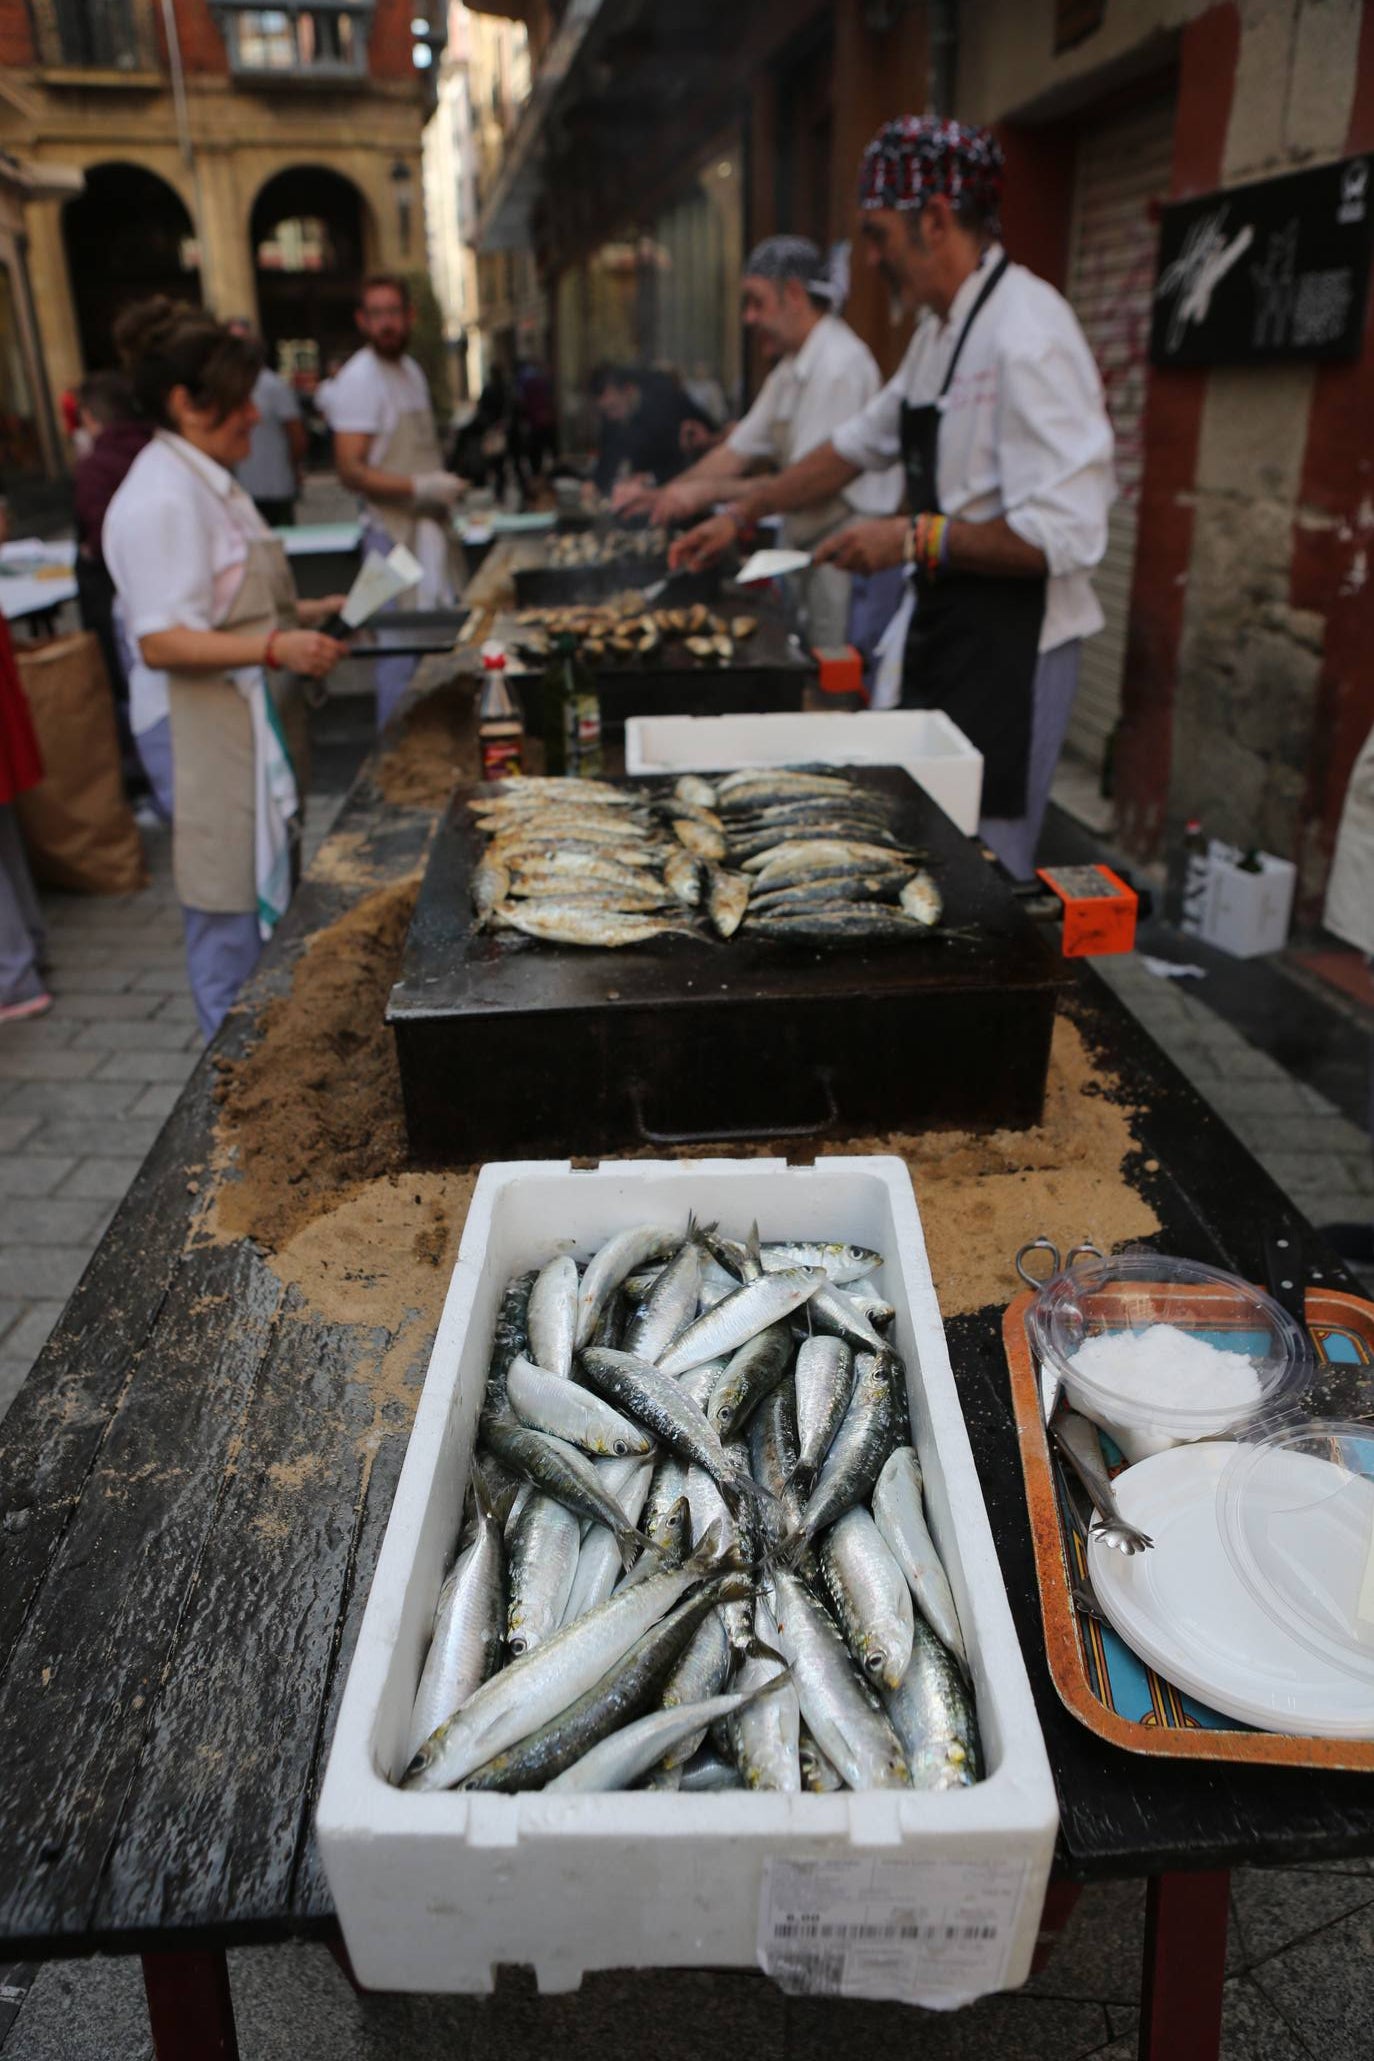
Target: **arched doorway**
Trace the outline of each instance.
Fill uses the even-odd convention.
[[[117,363],[112,331],[115,318],[125,306],[161,292],[197,304],[201,301],[199,255],[192,218],[177,192],[158,175],[134,163],[110,163],[89,168],[83,192],[65,205],[63,231],[83,359],[88,370],[109,367]]]
[[[357,188],[346,177],[322,167],[302,166],[277,174],[262,188],[253,207],[250,228],[255,267],[260,326],[273,362],[282,361],[282,369],[306,382],[324,373],[331,359],[351,352],[359,342],[353,318],[357,288],[364,266],[364,202]]]

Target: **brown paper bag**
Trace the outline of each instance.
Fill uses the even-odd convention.
[[[16,808],[35,880],[45,886],[95,894],[125,893],[147,884],[140,836],[124,794],[114,704],[97,638],[85,631],[30,645],[16,645],[15,656],[44,761],[45,780],[17,797]]]

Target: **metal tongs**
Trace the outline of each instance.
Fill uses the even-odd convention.
[[[1058,1248],[1052,1240],[1042,1234],[1022,1245],[1016,1253],[1014,1263],[1018,1276],[1039,1297],[1072,1271],[1076,1261],[1084,1257],[1104,1258],[1102,1251],[1092,1241],[1084,1241],[1069,1248],[1062,1262]],[[1039,1381],[1043,1420],[1048,1428],[1061,1394],[1062,1381],[1057,1371],[1046,1361],[1034,1306],[1026,1317],[1031,1346],[1039,1365]],[[1042,1275],[1035,1274],[1026,1264],[1028,1255],[1043,1250],[1049,1257],[1049,1271]]]
[[[1096,1426],[1069,1408],[1057,1413],[1063,1380],[1047,1356],[1034,1304],[1026,1319],[1030,1343],[1038,1361],[1041,1405],[1048,1438],[1085,1488],[1096,1514],[1092,1528],[1107,1545],[1130,1555],[1149,1549],[1152,1538],[1125,1520],[1116,1501],[1114,1490],[1102,1461]],[[1106,1257],[1088,1240],[1069,1248],[1062,1261],[1056,1244],[1043,1234],[1021,1246],[1015,1257],[1016,1272],[1025,1284],[1036,1291],[1038,1299],[1072,1274],[1076,1260]],[[1035,1274],[1027,1264],[1028,1255],[1039,1250],[1049,1255],[1050,1271],[1043,1276]]]

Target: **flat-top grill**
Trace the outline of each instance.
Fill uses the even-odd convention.
[[[503,932],[474,932],[470,882],[483,845],[467,805],[474,788],[458,789],[435,837],[387,1019],[395,1030],[411,1149],[419,1159],[450,1162],[756,1136],[851,1136],[938,1127],[989,1128],[1032,1125],[1041,1114],[1060,966],[1003,881],[933,802],[898,768],[856,768],[857,782],[895,797],[905,841],[926,851],[945,900],[944,937],[869,946],[781,944],[739,932],[727,942],[683,936],[606,952],[547,944]]]

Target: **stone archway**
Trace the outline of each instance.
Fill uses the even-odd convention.
[[[110,162],[88,168],[83,192],[66,204],[63,213],[63,235],[83,362],[88,370],[112,366],[117,362],[112,333],[114,322],[124,307],[160,292],[198,305],[202,299],[198,249],[192,218],[176,190],[157,174],[133,162]]]
[[[350,353],[358,344],[353,312],[365,261],[367,205],[359,189],[345,176],[322,166],[300,165],[275,174],[260,190],[251,211],[250,228],[260,324],[273,363],[283,357],[292,372],[305,378],[323,373],[331,359]]]

